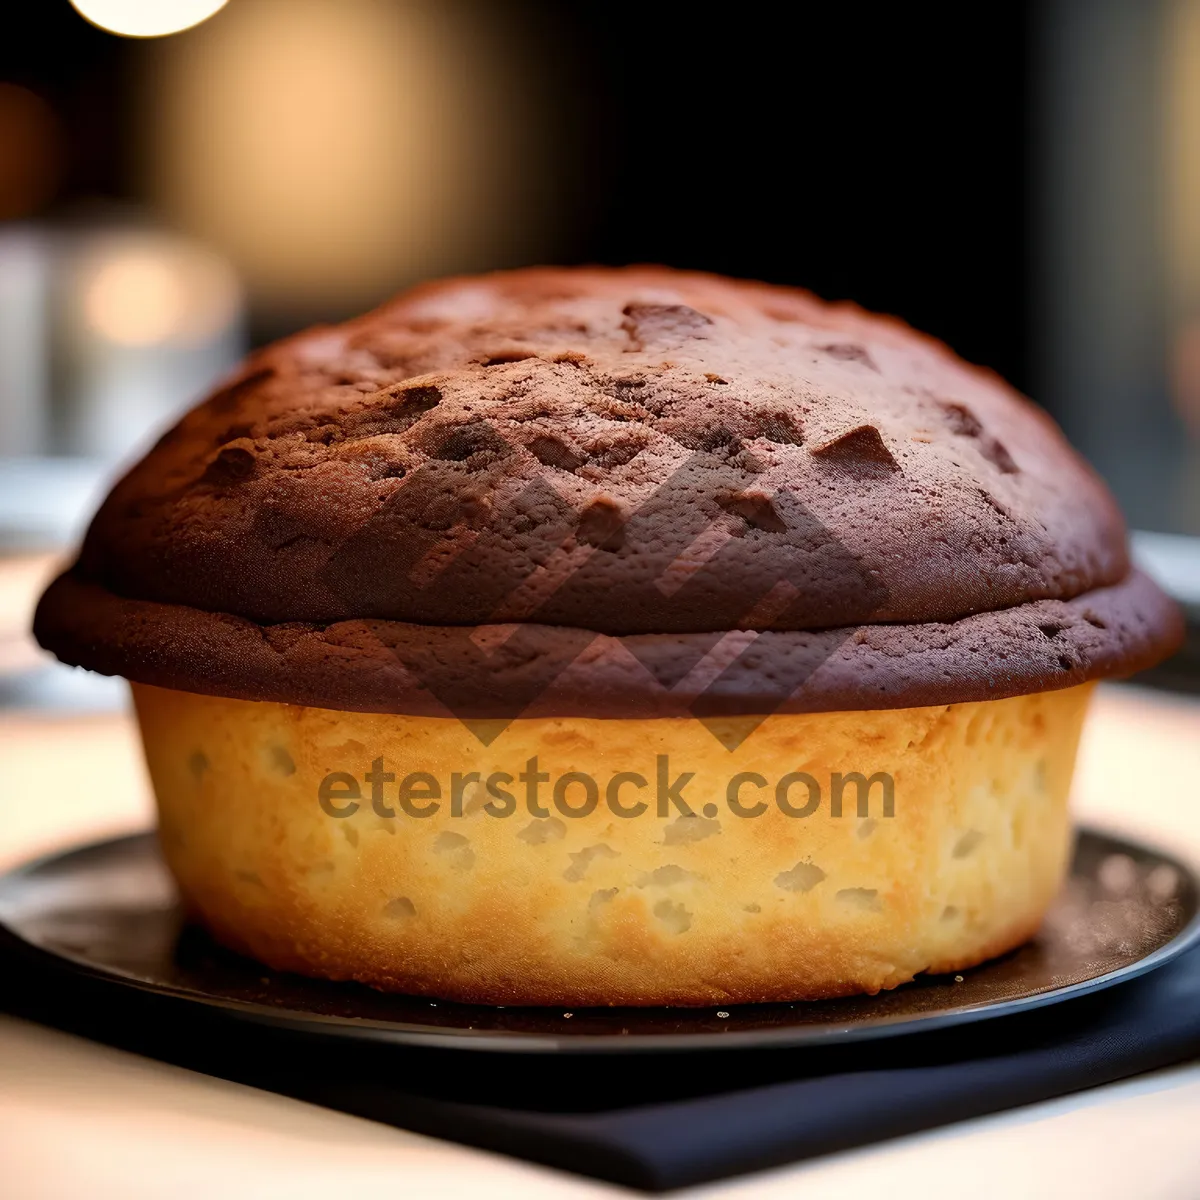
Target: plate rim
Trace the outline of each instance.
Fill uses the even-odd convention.
[[[169,1000],[215,1010],[253,1023],[321,1037],[341,1037],[405,1046],[518,1054],[672,1053],[816,1047],[859,1042],[930,1032],[1019,1014],[1090,995],[1129,982],[1160,968],[1200,944],[1200,902],[1189,920],[1172,938],[1140,958],[1084,980],[1024,996],[997,1001],[982,1001],[943,1011],[860,1020],[848,1025],[779,1026],[755,1030],[709,1028],[692,1032],[613,1034],[568,1034],[437,1026],[311,1013],[232,999],[166,983],[151,982],[65,951],[52,950],[27,939],[0,914],[0,933],[23,953],[43,959],[56,970],[78,972],[110,988],[128,988]],[[44,853],[0,873],[0,901],[5,885],[75,857],[158,840],[153,827],[86,842]],[[1118,831],[1082,822],[1075,827],[1075,842],[1084,836],[1108,843],[1114,851],[1152,857],[1181,871],[1200,898],[1200,868],[1188,859]],[[678,1011],[722,1011],[716,1004]],[[504,1007],[477,1005],[480,1009]]]

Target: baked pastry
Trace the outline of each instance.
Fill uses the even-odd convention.
[[[925,971],[962,970],[1029,938],[1061,882],[1071,842],[1066,793],[1091,683],[1152,665],[1179,642],[1181,617],[1154,584],[1129,564],[1124,524],[1107,491],[1047,417],[998,380],[898,322],[787,289],[656,268],[528,270],[421,286],[354,322],[308,332],[255,353],[239,376],[182,419],[114,488],[91,525],[77,562],[46,591],[36,617],[37,638],[65,662],[130,679],[160,811],[162,847],[190,910],[222,943],[277,968],[430,996],[500,1004],[693,1005],[827,997],[894,987]]]

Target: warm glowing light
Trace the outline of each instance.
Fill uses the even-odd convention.
[[[90,22],[107,31],[125,36],[143,38],[164,36],[190,28],[206,20],[222,8],[228,0],[70,0],[76,10]]]
[[[89,324],[95,331],[117,343],[134,346],[150,345],[167,340],[178,324],[185,303],[181,281],[167,262],[145,253],[131,253],[111,260],[100,267],[86,294],[85,307]]]
[[[255,298],[281,320],[324,319],[378,301],[392,289],[415,278],[547,256],[555,220],[543,198],[549,144],[529,93],[534,74],[505,26],[470,5],[471,20],[434,0],[236,0],[219,19],[185,39],[165,43],[155,57],[143,109],[148,128],[145,161],[151,198],[171,221],[229,256]]]
[[[110,243],[95,250],[81,268],[79,294],[85,326],[95,335],[124,347],[146,347],[169,343],[180,345],[195,344],[217,333],[234,318],[239,306],[238,286],[230,268],[219,259],[187,243],[156,235],[116,235]]]

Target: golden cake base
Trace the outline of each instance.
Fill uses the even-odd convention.
[[[191,913],[222,943],[278,969],[432,997],[508,1005],[704,1005],[820,998],[893,988],[922,972],[959,970],[1013,948],[1031,936],[1063,879],[1071,846],[1067,799],[1076,748],[1091,685],[1000,700],[924,708],[770,716],[733,752],[694,719],[517,719],[488,747],[455,719],[347,712],[216,698],[132,685],[157,800],[164,853]],[[872,781],[860,808],[858,783],[844,781],[838,813],[837,775]],[[529,760],[536,758],[536,796],[530,809]]]

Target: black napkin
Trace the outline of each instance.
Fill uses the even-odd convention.
[[[1061,1095],[1200,1056],[1200,949],[1146,976],[1103,992],[1027,1013],[934,1032],[823,1048],[644,1055],[535,1056],[402,1047],[268,1028],[213,1010],[106,984],[55,967],[6,936],[0,939],[0,1008],[165,1061],[383,1122],[647,1190],[665,1190],[828,1153]]]

